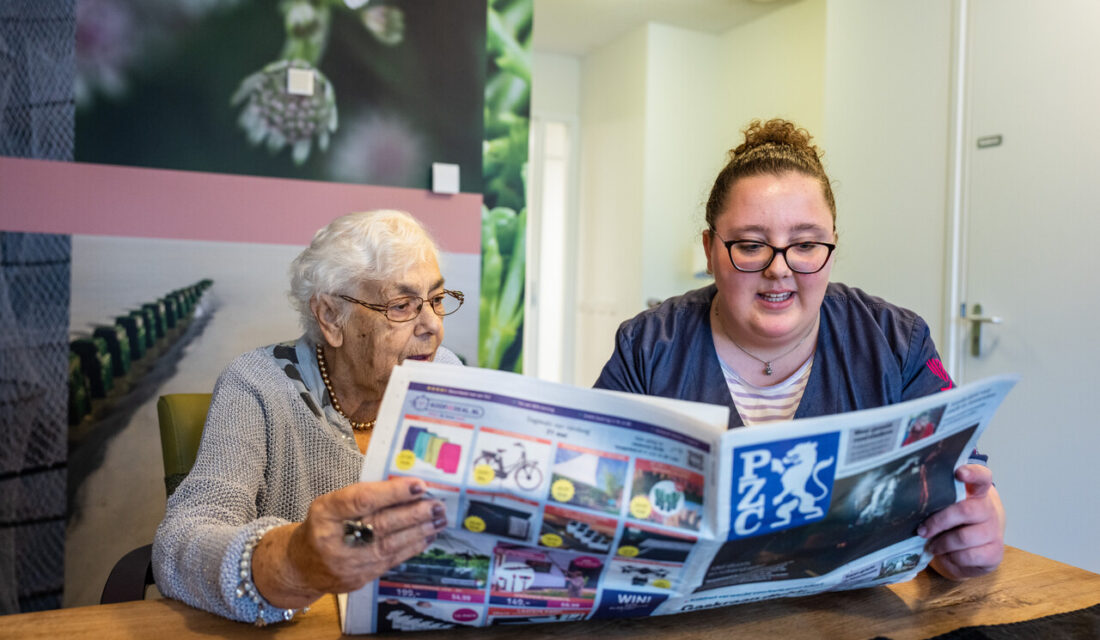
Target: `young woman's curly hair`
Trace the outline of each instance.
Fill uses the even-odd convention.
[[[812,137],[806,130],[789,121],[781,119],[772,119],[762,123],[758,119],[752,121],[744,131],[745,141],[728,153],[729,160],[717,176],[706,205],[706,221],[709,229],[713,230],[716,219],[724,209],[732,186],[739,178],[763,174],[779,175],[790,171],[794,171],[815,179],[820,183],[825,201],[829,207],[835,227],[836,215],[836,206],[829,179],[821,162],[822,151],[811,143]]]

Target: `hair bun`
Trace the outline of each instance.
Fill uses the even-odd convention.
[[[752,120],[744,131],[745,141],[732,151],[732,155],[737,156],[766,145],[777,145],[790,147],[797,151],[809,153],[820,159],[820,153],[818,148],[811,144],[812,136],[806,129],[797,127],[794,123],[783,119],[775,118],[762,123],[759,119]]]
[[[714,229],[716,219],[725,209],[728,195],[734,183],[740,178],[764,174],[779,175],[792,171],[814,178],[821,186],[823,196],[832,216],[835,227],[836,207],[829,179],[821,161],[822,152],[811,143],[812,137],[808,131],[787,120],[776,118],[762,123],[759,119],[752,120],[744,131],[744,141],[737,147],[729,151],[727,164],[717,176],[706,204],[706,221],[709,229]]]

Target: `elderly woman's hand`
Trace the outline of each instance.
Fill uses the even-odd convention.
[[[996,488],[992,485],[992,472],[983,465],[967,464],[956,470],[956,478],[966,484],[966,498],[928,517],[918,529],[918,534],[928,539],[928,548],[935,556],[930,566],[948,579],[958,580],[985,574],[996,568],[1003,558],[1004,548],[1004,510]]]
[[[356,590],[405,560],[422,552],[446,524],[445,509],[440,501],[422,499],[426,487],[421,479],[403,478],[381,482],[358,483],[316,498],[310,505],[305,522],[273,529],[265,535],[255,550],[252,563],[253,581],[261,594],[273,605],[283,608],[299,608],[307,605],[326,593],[340,593]],[[373,526],[373,542],[360,546],[349,546],[344,540],[344,522],[357,519]]]

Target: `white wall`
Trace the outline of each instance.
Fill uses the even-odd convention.
[[[724,143],[723,152],[740,142],[741,132],[750,120],[782,117],[797,123],[811,132],[820,143],[823,129],[825,50],[825,0],[803,0],[767,14],[758,19],[729,31],[721,36],[719,69],[720,79],[715,85],[715,98],[722,106],[715,133]],[[715,175],[726,159],[720,156],[714,159],[711,175]]]
[[[533,115],[579,118],[581,102],[581,65],[579,57],[558,54],[534,52],[531,109]]]
[[[694,257],[701,252],[699,233],[703,227],[703,209],[715,171],[711,170],[727,144],[714,130],[723,104],[714,98],[720,64],[718,37],[680,28],[651,24],[648,29],[646,69],[644,168],[640,186],[645,196],[641,213],[642,235],[637,275],[641,278],[641,294],[631,315],[642,310],[650,299],[661,300],[701,286],[706,282],[693,279]]]
[[[943,283],[945,224],[948,173],[952,19],[950,0],[926,2],[883,2],[879,0],[848,0],[826,4],[826,27],[824,127],[826,169],[834,181],[840,239],[833,279],[851,284],[919,312],[928,322],[938,345],[943,343]]]
[[[615,331],[619,322],[639,312],[642,293],[640,266],[644,202],[641,180],[644,173],[647,28],[643,27],[586,56],[582,65],[581,100],[581,155],[580,202],[578,224],[578,251],[576,361],[575,385],[590,385],[610,355]]]
[[[575,284],[577,276],[577,242],[579,159],[581,72],[580,57],[536,52],[533,57],[534,73],[531,107],[532,120],[528,186],[528,250],[526,316],[524,335],[524,373],[557,382],[573,383],[575,374],[575,339],[577,319],[577,300]]]

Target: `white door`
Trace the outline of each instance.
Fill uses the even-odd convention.
[[[979,303],[983,314],[1003,317],[1003,324],[981,326],[981,356],[971,356],[969,323],[959,322],[963,381],[1003,372],[1020,372],[1023,377],[982,439],[981,448],[988,454],[1008,515],[1007,543],[1100,573],[1100,367],[1100,20],[1100,3],[1095,0],[971,0],[969,16],[966,146],[966,251],[962,293],[970,310]]]

